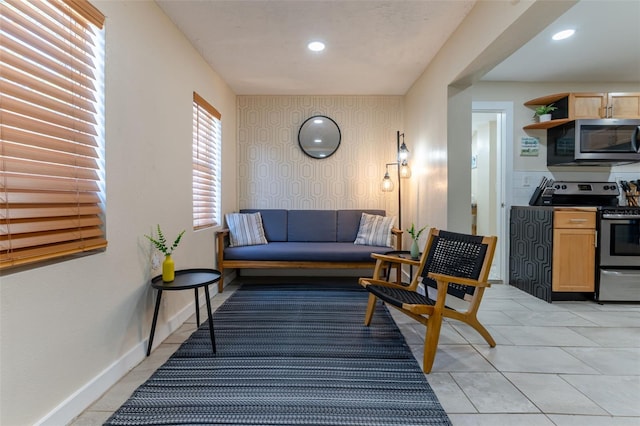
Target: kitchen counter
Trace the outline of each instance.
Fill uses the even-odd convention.
[[[593,277],[586,277],[584,266],[567,261],[566,254],[567,249],[578,253],[582,250],[591,259],[591,263],[595,262],[594,244],[582,245],[585,232],[581,229],[575,232],[571,229],[588,228],[595,234],[595,214],[599,208],[592,206],[513,206],[511,210],[510,225],[509,284],[548,302],[566,297],[591,297],[585,292],[593,293]],[[580,242],[577,246],[568,247],[567,242],[570,237]],[[589,270],[594,269],[588,266],[587,257],[579,256]],[[578,289],[574,282],[584,282],[584,288]],[[584,213],[593,213],[592,220],[584,218]],[[558,244],[554,245],[554,237]],[[574,219],[578,215],[581,219]]]

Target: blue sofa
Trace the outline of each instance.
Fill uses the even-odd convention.
[[[218,267],[223,277],[225,268],[286,268],[297,269],[304,268],[337,269],[374,268],[375,262],[371,257],[371,253],[382,253],[394,250],[402,250],[402,230],[392,229],[392,247],[384,246],[358,245],[354,244],[359,229],[362,213],[385,216],[385,211],[372,209],[358,210],[294,210],[272,209],[242,209],[240,213],[260,213],[265,234],[268,244],[236,247],[229,247],[229,229],[223,229],[216,234]],[[223,288],[223,278],[219,282],[219,293]]]

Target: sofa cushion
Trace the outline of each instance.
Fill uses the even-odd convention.
[[[389,247],[381,246],[354,245],[353,242],[334,243],[328,242],[271,242],[267,245],[259,246],[229,247],[225,248],[225,260],[265,261],[308,261],[349,262],[372,262],[372,266],[374,261],[371,257],[371,253],[384,253],[390,251]]]
[[[230,246],[235,247],[239,246],[262,245],[267,244],[267,240],[265,236],[262,224],[262,219],[260,213],[230,213],[225,215],[226,220],[230,233]]]
[[[362,213],[359,230],[356,238],[354,242],[355,245],[363,245],[384,246],[391,247],[391,230],[395,221],[395,216],[391,216],[387,217],[378,215],[371,215],[366,213]]]
[[[287,241],[287,221],[288,211],[283,209],[241,209],[240,213],[253,213],[258,212],[261,214],[263,226],[266,238],[270,242]]]
[[[288,242],[336,242],[336,210],[290,210],[288,214]]]
[[[383,210],[337,210],[337,242],[354,242],[357,236],[363,211],[364,212],[375,215],[385,216],[386,212]]]

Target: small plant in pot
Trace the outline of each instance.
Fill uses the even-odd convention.
[[[557,107],[553,106],[553,102],[552,104],[536,107],[534,115],[534,119],[537,117],[540,123],[541,122],[550,121],[552,117],[550,113],[558,109]]]
[[[419,256],[420,251],[418,243],[418,240],[421,234],[428,226],[425,226],[418,230],[412,222],[411,228],[407,229],[407,231],[412,239],[412,244],[410,252],[412,258],[416,260]]]
[[[158,239],[148,235],[144,235],[155,247],[159,251],[165,255],[165,259],[162,265],[162,271],[163,281],[168,282],[172,282],[175,278],[175,267],[173,259],[171,257],[172,253],[178,246],[182,237],[186,230],[181,231],[171,246],[167,246],[167,241],[161,230],[160,225],[157,225],[157,229]]]

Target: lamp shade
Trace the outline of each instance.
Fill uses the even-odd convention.
[[[407,160],[409,155],[409,151],[404,141],[403,141],[399,149],[398,154],[398,160],[403,163]]]
[[[404,160],[401,165],[400,168],[400,177],[403,178],[410,178],[411,176],[411,170],[406,160]]]
[[[394,187],[393,181],[391,180],[388,172],[386,172],[384,176],[383,180],[381,184],[381,190],[384,192],[389,192],[393,191]]]

